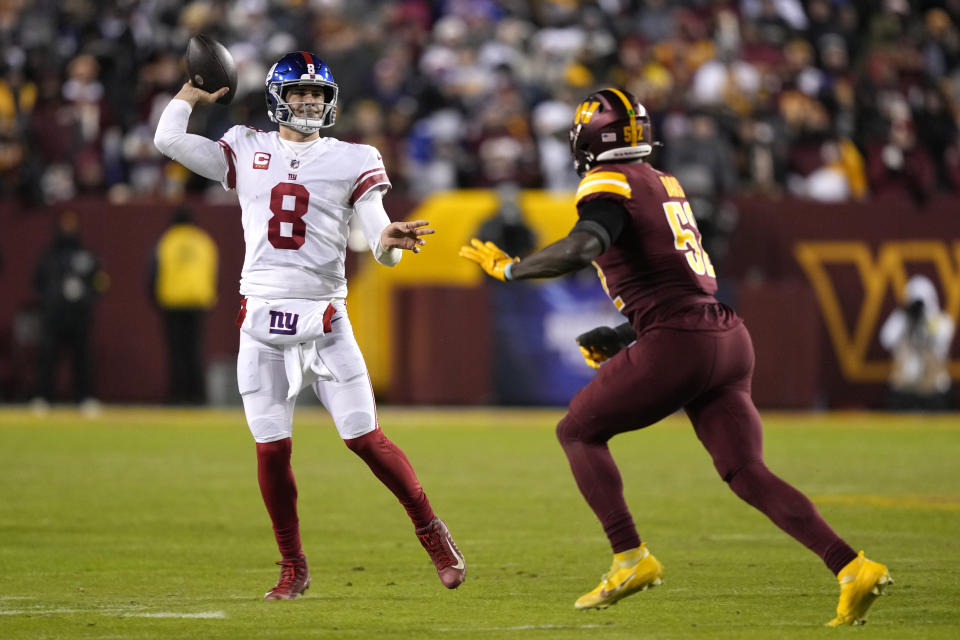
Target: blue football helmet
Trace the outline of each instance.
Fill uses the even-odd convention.
[[[271,121],[287,126],[302,133],[311,133],[334,124],[336,116],[336,106],[338,95],[338,87],[327,65],[314,54],[300,51],[286,54],[271,67],[266,77],[266,99],[268,115]],[[296,116],[285,98],[286,90],[293,85],[310,85],[323,87],[324,101],[319,118],[308,118]]]

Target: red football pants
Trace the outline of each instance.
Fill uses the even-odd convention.
[[[688,414],[697,435],[713,459],[716,470],[738,496],[768,516],[777,525],[820,556],[835,573],[857,554],[830,528],[807,497],[768,470],[763,461],[761,420],[750,396],[754,354],[748,331],[743,325],[724,331],[701,331],[656,329],[643,335],[633,344],[601,367],[596,377],[575,395],[557,431],[579,489],[603,525],[615,553],[641,544],[623,495],[622,480],[606,443],[615,434],[644,428],[683,408]]]

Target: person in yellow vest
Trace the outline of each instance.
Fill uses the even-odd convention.
[[[184,206],[175,210],[170,226],[161,235],[156,247],[151,282],[154,299],[163,317],[169,360],[169,401],[175,404],[205,404],[206,398],[203,352],[203,331],[206,312],[215,305],[218,279],[218,253],[216,245],[209,234],[193,223],[191,211]]]

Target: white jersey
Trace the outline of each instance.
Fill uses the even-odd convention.
[[[237,191],[241,208],[246,250],[240,285],[240,294],[265,298],[295,298],[318,299],[345,298],[347,291],[344,267],[350,219],[356,202],[373,189],[391,187],[380,153],[374,147],[325,138],[305,143],[283,142],[276,131],[266,132],[247,126],[233,126],[218,140],[228,163],[223,185]]]
[[[328,310],[304,301],[328,301],[335,312],[321,335],[306,330],[310,341],[279,345],[254,331],[240,330],[237,376],[248,424],[257,442],[270,442],[290,437],[296,394],[303,383],[313,381],[314,391],[328,409],[341,436],[350,440],[377,428],[375,402],[363,358],[358,348],[343,300],[346,295],[344,264],[349,221],[354,214],[378,263],[391,267],[400,261],[402,249],[382,247],[382,231],[391,223],[380,198],[390,184],[379,153],[371,146],[350,144],[327,138],[300,143],[282,140],[277,132],[269,133],[243,126],[231,127],[219,142],[186,132],[192,107],[187,101],[173,98],[161,114],[154,139],[157,149],[196,173],[238,191],[246,245],[240,291],[254,305],[270,304],[285,312],[284,328],[297,330],[301,322],[318,319],[325,324]],[[292,335],[283,331],[273,332],[260,321],[256,324],[268,334]]]

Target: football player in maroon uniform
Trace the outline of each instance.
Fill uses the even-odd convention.
[[[577,338],[587,362],[599,370],[595,378],[575,395],[556,431],[580,491],[600,521],[615,553],[611,567],[598,586],[575,601],[577,609],[605,608],[632,593],[660,583],[665,570],[641,541],[624,497],[621,476],[606,444],[613,435],[650,426],[682,408],[692,421],[695,432],[711,456],[718,473],[737,495],[819,556],[840,582],[841,596],[832,626],[860,623],[874,598],[892,580],[885,566],[858,554],[830,528],[807,497],[770,471],[763,461],[761,419],[750,397],[754,355],[750,337],[738,314],[715,299],[716,273],[703,246],[693,213],[678,179],[646,163],[655,145],[650,118],[643,105],[627,91],[611,88],[592,93],[577,107],[570,135],[571,150],[581,181],[575,196],[579,219],[566,237],[521,260],[475,238],[459,255],[476,262],[490,275],[503,281],[560,276],[593,263],[610,298],[630,322],[616,328],[600,327]]]

